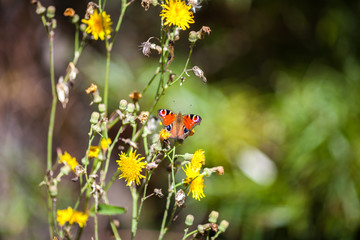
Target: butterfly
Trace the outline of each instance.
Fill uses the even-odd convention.
[[[167,131],[171,134],[170,137],[171,138],[182,141],[188,136],[193,128],[197,125],[199,125],[202,119],[200,116],[193,114],[182,115],[181,113],[177,114],[175,114],[171,111],[166,109],[162,109],[158,110],[158,115],[162,121],[165,127],[166,131]]]

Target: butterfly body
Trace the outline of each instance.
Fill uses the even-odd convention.
[[[194,114],[190,114],[182,115],[181,113],[177,114],[169,110],[165,109],[162,109],[158,110],[158,115],[162,121],[164,125],[166,130],[170,133],[170,138],[172,138],[178,140],[184,140],[188,136],[195,126],[200,124],[201,120],[202,120],[200,116]]]

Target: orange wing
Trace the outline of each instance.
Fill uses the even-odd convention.
[[[159,110],[158,111],[158,115],[162,121],[165,126],[167,126],[174,122],[176,118],[176,116],[172,111],[165,109],[161,109]]]
[[[188,114],[183,117],[183,123],[186,129],[191,130],[197,125],[199,125],[201,121],[202,120],[200,116],[193,114]]]

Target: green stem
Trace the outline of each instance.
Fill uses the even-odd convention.
[[[198,230],[195,230],[187,234],[182,238],[185,239],[190,236],[198,232]]]
[[[133,202],[132,215],[132,223],[131,230],[132,234],[131,239],[133,240],[135,237],[137,229],[137,222],[138,224],[137,217],[137,213],[138,200],[139,196],[136,190],[136,188],[134,184],[132,185],[134,186],[130,186],[130,189],[132,197]]]
[[[195,43],[191,43],[189,54],[185,64],[184,68],[182,72],[173,82],[169,83],[170,87],[171,86],[177,82],[185,73],[187,69],[193,50],[194,44]]]
[[[109,49],[109,45],[107,39],[106,42],[106,50],[107,48],[106,57],[106,70],[105,75],[104,92],[104,102],[106,110],[106,113],[108,110],[108,91],[109,79],[110,61],[111,50]]]

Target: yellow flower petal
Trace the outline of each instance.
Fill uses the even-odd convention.
[[[109,14],[108,16],[104,10],[100,15],[96,9],[87,21],[87,19],[82,19],[82,22],[88,25],[86,29],[86,33],[92,34],[95,40],[98,40],[99,37],[101,40],[105,40],[105,36],[110,36],[111,32],[112,32],[112,28],[110,27],[112,24],[111,19]]]
[[[144,167],[145,169],[146,162],[142,162],[140,161],[144,159],[144,157],[138,158],[140,154],[136,155],[136,151],[134,152],[131,151],[127,157],[125,153],[119,154],[121,160],[117,160],[119,167],[118,169],[123,173],[119,176],[119,179],[124,178],[127,182],[126,186],[130,186],[134,181],[138,186],[140,184],[140,180],[141,178],[145,178],[145,176],[141,175],[141,172]]]
[[[59,163],[63,163],[69,165],[67,166],[71,167],[72,171],[76,172],[75,171],[75,167],[80,164],[76,161],[76,158],[72,157],[71,156],[69,153],[65,152],[64,154],[60,156]]]
[[[190,27],[189,24],[196,22],[192,19],[194,18],[193,13],[190,9],[191,9],[191,5],[186,5],[185,1],[179,0],[166,0],[166,4],[162,4],[161,6],[163,9],[160,14],[162,20],[166,19],[165,20],[164,24],[170,26],[174,25],[184,30]]]

